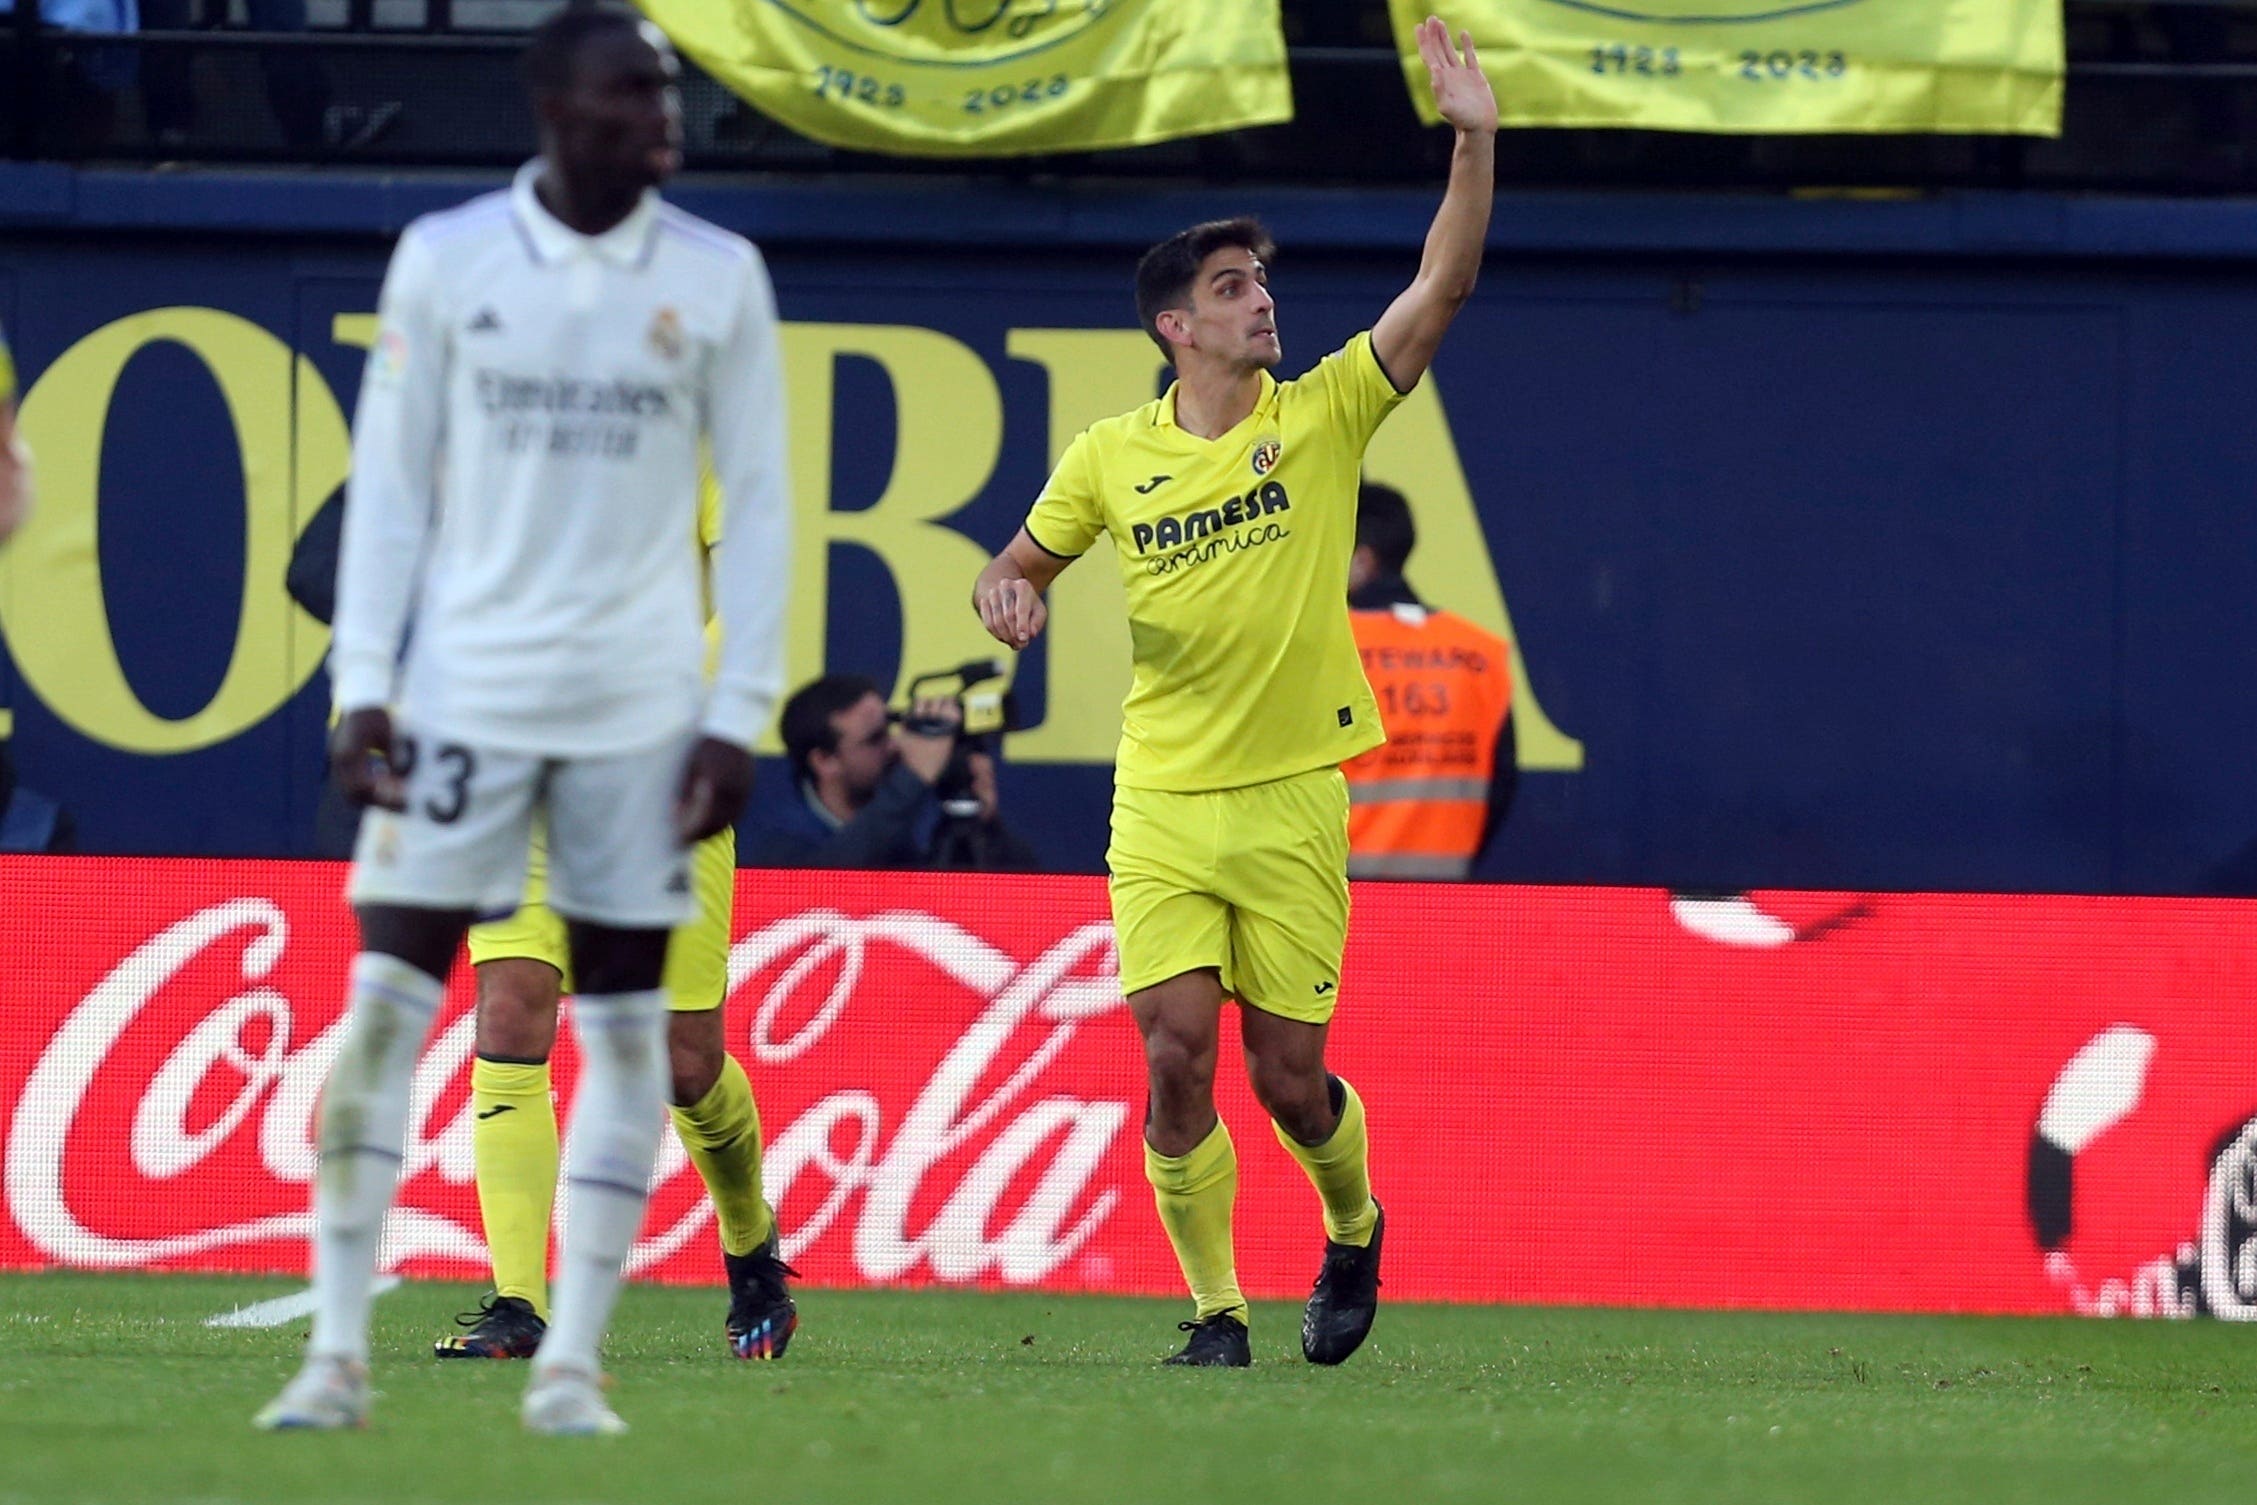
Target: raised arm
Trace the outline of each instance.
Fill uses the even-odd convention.
[[[1042,598],[1052,582],[1072,560],[1042,549],[1023,527],[981,573],[974,587],[973,602],[985,628],[999,641],[1015,650],[1022,650],[1039,634],[1047,620],[1047,607]]]
[[[1475,287],[1490,217],[1494,186],[1494,143],[1498,107],[1478,62],[1470,33],[1463,33],[1454,49],[1444,22],[1431,16],[1417,29],[1420,53],[1427,66],[1438,112],[1457,132],[1446,193],[1425,242],[1418,274],[1372,328],[1373,350],[1398,391],[1409,391],[1427,370],[1448,327]]]

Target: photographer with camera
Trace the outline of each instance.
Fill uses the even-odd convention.
[[[991,733],[967,734],[965,696],[917,693],[906,716],[889,711],[876,682],[859,675],[828,675],[799,689],[784,704],[779,726],[793,773],[792,788],[766,801],[746,831],[745,866],[1036,871],[1041,864],[1031,848],[1003,825],[1000,816]],[[978,665],[917,680],[912,691],[949,677],[976,684]]]

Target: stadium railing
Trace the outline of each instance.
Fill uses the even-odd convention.
[[[555,0],[313,0],[304,32],[249,31],[222,0],[199,6],[213,24],[117,37],[82,37],[39,26],[30,0],[0,19],[0,148],[13,159],[132,163],[340,162],[379,168],[510,165],[530,151],[531,129],[511,71],[524,29],[554,8]],[[2069,86],[2064,132],[2058,140],[1923,136],[1738,137],[1628,131],[1511,131],[1499,142],[1499,179],[1521,186],[1786,189],[2029,188],[2183,194],[2257,191],[2257,0],[2068,0]],[[1113,153],[962,163],[911,161],[825,147],[768,120],[692,65],[683,80],[689,167],[720,172],[1167,179],[1220,183],[1386,183],[1432,180],[1447,154],[1443,133],[1421,130],[1410,109],[1380,0],[1309,0],[1286,8],[1298,118],[1284,125]],[[322,132],[285,132],[268,100],[275,70],[313,76],[327,114]],[[185,126],[153,131],[143,102],[152,64],[190,79],[195,109]]]

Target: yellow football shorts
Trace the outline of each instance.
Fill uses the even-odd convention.
[[[1345,778],[1337,768],[1324,768],[1274,782],[1196,794],[1117,787],[1112,812],[1108,867],[1122,990],[1130,994],[1196,968],[1216,967],[1226,993],[1264,1012],[1315,1024],[1329,1020],[1336,1003],[1350,907],[1346,875],[1348,800]]]
[[[693,1012],[713,1009],[725,1002],[735,866],[735,832],[727,829],[699,844],[691,858],[698,913],[671,934],[663,981],[673,1011]],[[522,907],[508,917],[472,926],[467,939],[473,965],[504,959],[532,959],[550,964],[562,975],[564,992],[573,990],[565,921],[546,905],[545,832],[537,828],[533,835]]]

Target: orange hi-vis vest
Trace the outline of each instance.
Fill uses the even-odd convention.
[[[1349,875],[1357,877],[1463,879],[1482,840],[1500,732],[1511,698],[1511,665],[1506,641],[1455,615],[1405,603],[1379,610],[1351,611],[1352,630],[1389,741],[1343,765],[1351,798]]]

